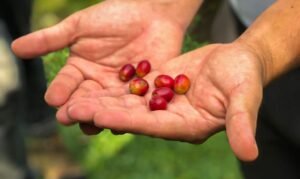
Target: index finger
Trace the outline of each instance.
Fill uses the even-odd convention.
[[[24,36],[17,39],[12,43],[11,47],[15,54],[20,57],[25,59],[43,55],[63,48],[69,46],[75,39],[75,35],[76,29],[75,27],[79,18],[79,16],[75,14],[73,15],[54,26],[37,31]]]

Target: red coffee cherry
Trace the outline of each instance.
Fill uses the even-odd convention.
[[[172,90],[174,86],[174,82],[173,78],[167,75],[161,75],[157,76],[154,82],[154,83],[157,88],[164,87],[171,88]]]
[[[145,95],[147,92],[149,88],[148,82],[145,80],[141,78],[136,78],[131,81],[130,81],[129,85],[129,89],[131,94],[135,94],[141,96]]]
[[[135,73],[135,69],[133,65],[129,64],[124,65],[122,68],[121,68],[119,72],[119,76],[120,80],[124,81],[125,82],[129,81],[130,79],[134,77]]]
[[[185,75],[183,74],[181,74],[177,76],[174,81],[174,91],[178,94],[184,94],[189,90],[190,86],[190,82],[189,78]]]
[[[167,108],[167,102],[163,97],[159,96],[154,96],[150,99],[149,103],[149,107],[151,111],[158,110],[166,110]]]
[[[153,91],[152,96],[160,96],[164,98],[167,102],[170,102],[172,99],[174,95],[174,93],[172,89],[165,87],[160,87],[162,88],[158,88]]]
[[[137,66],[136,71],[136,75],[139,77],[143,77],[149,73],[151,69],[151,65],[148,60],[142,60],[144,61],[140,61]]]

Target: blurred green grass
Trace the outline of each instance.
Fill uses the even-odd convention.
[[[115,136],[106,130],[100,135],[91,137],[83,135],[78,126],[64,127],[60,125],[59,130],[66,147],[73,157],[79,161],[90,179],[142,179],[238,179],[242,178],[236,160],[231,151],[224,132],[217,134],[201,145],[194,145],[185,143],[168,141],[141,136],[136,136],[128,134],[120,136]],[[55,24],[61,19],[73,12],[98,2],[95,0],[89,0],[85,1],[79,0],[53,0],[51,1],[37,0],[35,2],[33,18],[33,29],[37,29]],[[63,66],[68,55],[68,48],[43,57],[46,72],[49,82],[53,79],[61,67]],[[191,35],[188,34],[185,39],[182,52],[186,52],[206,44],[206,42],[196,42]],[[195,21],[199,21],[199,16]]]

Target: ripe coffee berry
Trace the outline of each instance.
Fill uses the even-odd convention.
[[[141,61],[140,61],[137,66],[136,71],[136,75],[139,77],[143,77],[149,73],[151,69],[151,63],[150,65],[149,61],[145,60]]]
[[[167,109],[167,102],[163,97],[159,96],[154,96],[150,99],[149,103],[149,107],[151,111],[158,110],[163,110]]]
[[[173,89],[174,85],[174,81],[173,78],[167,75],[160,75],[158,76],[157,76],[154,82],[155,86],[155,87],[159,88],[161,87],[165,87]]]
[[[135,94],[141,96],[145,95],[147,92],[149,88],[148,82],[145,80],[141,78],[137,78],[130,81],[129,85],[129,89],[131,94]]]
[[[181,74],[177,76],[174,81],[174,91],[178,94],[184,94],[189,90],[190,86],[190,82],[189,78],[185,75],[183,74]]]
[[[135,67],[134,69],[133,65],[129,64],[127,64],[125,65],[121,68],[119,72],[119,76],[120,80],[124,81],[125,82],[129,81],[135,74]]]
[[[158,88],[153,91],[152,96],[160,96],[164,98],[167,102],[170,102],[172,99],[174,95],[174,93],[172,89],[165,87],[160,87],[162,88]]]

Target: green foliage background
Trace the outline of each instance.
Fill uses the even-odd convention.
[[[212,137],[206,142],[200,145],[193,145],[185,143],[168,141],[141,136],[136,136],[128,134],[117,136],[112,135],[108,130],[104,131],[101,135],[90,137],[83,135],[77,126],[67,127],[59,126],[60,135],[63,139],[65,145],[74,158],[79,161],[90,179],[152,179],[240,179],[241,177],[236,160],[231,151],[224,132],[222,132]],[[75,11],[99,2],[95,0],[36,0],[35,3],[33,17],[33,29],[37,29],[55,24],[60,20]],[[43,58],[47,75],[49,82],[54,78],[59,69],[63,66],[68,55],[68,50],[66,49],[61,51],[49,54]],[[189,51],[205,44],[204,42],[196,42],[191,35],[187,35],[183,47],[183,52]],[[201,18],[197,17],[196,22]]]

